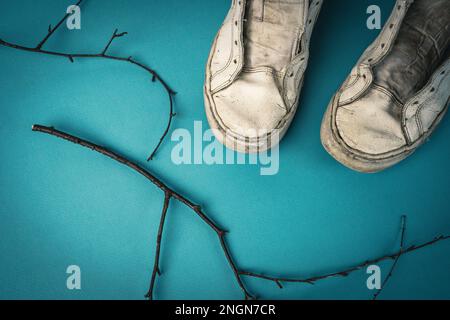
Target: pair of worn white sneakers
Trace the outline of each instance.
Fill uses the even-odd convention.
[[[321,139],[324,147],[334,158],[351,169],[363,172],[378,172],[395,164],[407,157],[426,141],[444,115],[449,105],[450,87],[450,61],[449,57],[450,21],[450,0],[397,0],[391,16],[378,37],[364,53],[332,100],[325,113],[321,130]],[[285,134],[295,115],[309,57],[309,45],[314,25],[319,15],[323,0],[232,0],[232,6],[214,41],[207,65],[204,93],[207,118],[218,139],[229,148],[246,153],[262,152],[274,146]]]

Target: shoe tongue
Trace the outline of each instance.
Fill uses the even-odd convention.
[[[272,1],[274,0],[248,0],[245,15],[244,35],[245,49],[244,47],[245,60],[244,67],[250,68],[269,67],[277,71],[281,71],[286,65],[290,63],[293,57],[297,52],[296,48],[300,39],[298,31],[304,27],[305,21],[305,10],[308,10],[308,0]]]
[[[404,103],[413,96],[423,87],[424,87],[435,70],[443,61],[447,57],[450,37],[450,0],[416,0],[409,9],[403,21],[396,39],[390,52],[381,63],[374,68],[374,83],[389,90],[400,102]]]

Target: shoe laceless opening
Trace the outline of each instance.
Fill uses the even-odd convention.
[[[420,89],[424,87],[435,70],[448,58],[450,38],[450,0],[416,0],[408,10],[391,51],[385,59],[374,68],[375,84],[388,90],[403,104],[417,93]]]
[[[292,59],[295,54],[300,50],[298,36],[299,28],[304,25],[304,10],[307,10],[307,2],[310,0],[248,0],[246,9],[244,29],[245,53],[245,58],[244,67],[249,68],[270,67],[277,71],[281,71]]]

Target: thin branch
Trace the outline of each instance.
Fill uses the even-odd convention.
[[[72,13],[67,13],[56,25],[53,29],[51,25],[49,25],[47,34],[38,44],[35,49],[38,50],[40,50],[43,46],[54,33],[66,20],[71,14]],[[79,0],[76,5],[76,6],[80,6],[83,0]]]
[[[107,52],[109,48],[114,40],[114,39],[118,38],[123,37],[123,36],[128,34],[127,32],[123,32],[118,34],[118,29],[115,29],[115,30],[108,43],[102,52],[102,55],[105,55]]]
[[[243,294],[245,299],[254,299],[254,296],[249,293],[243,281],[243,277],[251,277],[274,282],[278,287],[283,288],[282,283],[285,282],[314,284],[318,281],[334,277],[346,277],[351,273],[373,264],[390,259],[394,260],[401,255],[422,249],[443,241],[450,239],[450,235],[437,237],[430,241],[417,245],[411,246],[403,251],[404,234],[406,229],[406,223],[402,229],[401,250],[397,253],[380,257],[341,271],[303,279],[296,279],[281,277],[268,276],[261,274],[239,270],[233,259],[228,245],[226,241],[226,231],[222,229],[207,216],[202,210],[200,206],[193,203],[187,198],[169,187],[154,175],[140,166],[128,160],[124,157],[105,148],[85,140],[50,127],[35,125],[31,128],[34,131],[48,134],[71,142],[90,149],[106,156],[130,168],[146,178],[163,192],[165,196],[159,231],[158,234],[156,255],[149,292],[148,294],[149,298],[153,298],[154,284],[156,277],[159,272],[159,262],[160,244],[162,237],[164,223],[170,199],[173,198],[183,204],[190,209],[217,234],[222,250],[229,265]]]
[[[156,250],[153,269],[151,278],[150,287],[148,292],[145,297],[152,301],[154,297],[154,291],[155,283],[157,275],[161,275],[159,264],[160,259],[160,255],[162,236],[168,208],[171,197],[171,193],[165,192],[164,202],[159,226],[156,243]]]
[[[380,289],[374,294],[373,299],[374,300],[376,300],[383,290],[391,277],[398,262],[400,258],[400,257],[403,253],[404,243],[406,228],[406,216],[404,215],[402,216],[401,227],[401,234],[400,245],[400,249],[399,253],[395,259],[388,274],[383,283]]]
[[[147,161],[149,161],[153,160],[153,159],[156,154],[156,153],[163,142],[165,138],[168,134],[170,130],[173,119],[176,115],[176,113],[174,113],[174,96],[173,94],[169,92],[169,119],[167,125],[163,134],[160,138],[160,139],[157,145],[151,154],[148,158]]]
[[[227,261],[235,276],[239,286],[243,293],[245,299],[252,299],[253,297],[246,288],[237,270],[238,270],[229,250],[225,237],[226,232],[223,230],[207,216],[202,210],[200,206],[193,203],[186,197],[170,188],[154,175],[137,164],[126,159],[126,158],[103,147],[77,137],[55,129],[51,127],[47,127],[39,125],[33,125],[32,130],[38,132],[49,134],[76,144],[90,149],[106,156],[130,168],[146,178],[157,187],[165,193],[165,202],[167,199],[167,195],[175,199],[189,208],[217,234],[223,251]]]
[[[153,159],[165,139],[169,133],[173,119],[176,115],[174,111],[174,97],[176,93],[161,77],[156,71],[142,63],[134,60],[132,56],[123,57],[112,55],[107,53],[114,40],[127,34],[127,32],[118,33],[118,30],[116,29],[103,50],[99,53],[68,53],[42,49],[44,45],[55,32],[71,14],[66,14],[56,25],[53,29],[50,25],[49,27],[47,35],[40,41],[36,47],[28,47],[6,41],[0,39],[0,45],[18,50],[66,58],[72,63],[77,59],[105,59],[129,63],[145,71],[150,74],[152,83],[158,81],[163,87],[168,94],[169,102],[169,114],[166,127],[160,138],[158,143],[151,153],[147,160],[149,161]],[[81,4],[83,0],[79,0],[77,5]]]
[[[244,276],[251,277],[274,282],[279,286],[282,282],[289,283],[304,283],[313,285],[318,281],[330,278],[339,277],[346,277],[350,274],[357,271],[361,270],[366,267],[387,260],[395,260],[398,256],[413,252],[435,244],[439,242],[445,241],[450,239],[450,234],[445,236],[439,236],[427,242],[423,243],[419,245],[411,245],[408,249],[401,251],[395,253],[390,255],[386,255],[372,260],[366,261],[353,267],[348,268],[338,272],[330,273],[325,274],[309,278],[287,278],[271,276],[267,276],[262,274],[251,272],[243,271],[239,271],[240,276]]]

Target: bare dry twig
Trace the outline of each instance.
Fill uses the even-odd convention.
[[[156,243],[156,247],[154,263],[154,267],[152,273],[149,290],[146,296],[147,299],[153,300],[153,296],[155,284],[156,279],[157,275],[161,275],[161,272],[159,266],[160,257],[161,245],[163,230],[166,218],[166,216],[169,205],[170,200],[172,196],[169,192],[165,192],[164,201],[157,237]]]
[[[403,215],[401,220],[401,232],[400,245],[400,249],[399,253],[396,257],[393,264],[392,265],[388,274],[382,284],[381,288],[374,294],[373,299],[375,301],[384,289],[389,280],[392,276],[396,266],[400,258],[400,257],[403,253],[404,244],[406,228],[406,217],[407,216]]]
[[[159,260],[160,244],[162,236],[163,227],[169,202],[172,198],[180,202],[189,208],[217,234],[220,243],[225,256],[234,274],[238,284],[242,290],[246,299],[254,298],[246,289],[238,273],[237,268],[233,260],[225,238],[226,231],[222,229],[207,216],[199,205],[193,203],[186,197],[170,188],[159,179],[147,170],[137,164],[130,161],[124,157],[103,147],[50,127],[34,125],[31,130],[52,135],[90,149],[102,154],[134,170],[146,178],[163,192],[165,196],[163,211],[158,235],[156,255],[154,270],[152,276],[150,289],[147,295],[149,299],[153,299],[154,282],[159,269]]]
[[[46,36],[34,47],[23,46],[0,39],[0,45],[14,49],[48,55],[66,58],[73,63],[77,59],[105,59],[129,63],[140,68],[150,74],[152,82],[158,81],[163,87],[168,94],[169,102],[169,115],[167,124],[163,133],[160,138],[158,143],[151,153],[147,160],[151,160],[153,159],[170,130],[171,125],[175,116],[174,107],[174,97],[176,93],[162,78],[156,71],[142,63],[134,59],[132,56],[124,57],[108,54],[108,50],[115,39],[125,36],[127,32],[118,33],[117,28],[114,32],[103,50],[99,53],[67,53],[45,50],[43,47],[55,32],[66,20],[71,14],[67,14],[54,26],[56,27],[49,26]],[[84,0],[79,0],[76,5],[79,6]]]
[[[156,254],[149,290],[146,296],[150,299],[154,298],[155,279],[159,273],[159,266],[160,248],[164,224],[169,203],[172,198],[180,202],[190,209],[217,234],[222,250],[229,265],[234,274],[236,280],[244,295],[244,299],[251,299],[255,298],[247,289],[243,281],[243,277],[251,277],[271,281],[282,288],[282,283],[302,283],[313,284],[320,280],[335,277],[346,277],[350,274],[370,265],[375,264],[388,259],[398,260],[399,256],[405,254],[430,246],[442,241],[450,239],[450,235],[437,237],[430,241],[417,245],[413,245],[403,251],[403,247],[405,223],[402,228],[402,234],[401,247],[400,251],[394,254],[383,256],[372,260],[366,261],[356,266],[332,273],[325,274],[309,278],[292,278],[268,276],[263,274],[239,270],[232,257],[232,255],[226,240],[226,236],[227,232],[222,229],[205,214],[200,206],[192,202],[187,198],[169,187],[154,175],[139,165],[128,160],[124,157],[105,148],[67,133],[52,128],[39,125],[34,125],[32,129],[35,131],[45,133],[71,142],[90,149],[106,156],[130,168],[146,178],[157,187],[164,192],[164,202],[157,239]],[[391,276],[392,272],[384,282],[384,286]]]
[[[325,274],[307,278],[287,278],[283,277],[269,276],[259,273],[243,271],[239,271],[239,275],[244,276],[251,277],[274,282],[278,287],[282,288],[282,283],[302,283],[314,285],[318,281],[336,277],[346,277],[350,274],[363,269],[364,268],[386,260],[396,260],[399,256],[419,250],[433,245],[439,242],[445,241],[450,239],[450,235],[441,235],[427,242],[422,243],[418,245],[413,245],[405,250],[401,250],[393,254],[389,254],[375,259],[369,260],[352,267],[347,268],[341,271]],[[386,280],[384,284],[385,286]]]

